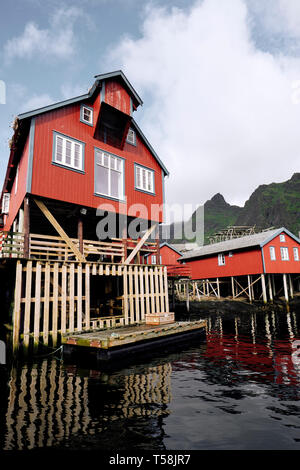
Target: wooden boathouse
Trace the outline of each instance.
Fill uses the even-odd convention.
[[[275,297],[284,296],[287,303],[294,296],[295,292],[300,292],[300,240],[285,228],[278,228],[210,244],[185,254],[179,259],[191,268],[191,278],[194,283],[193,288],[197,290],[198,298],[213,297],[219,298],[224,297],[230,297],[234,299],[245,297],[250,301],[263,299],[263,302],[273,301]]]
[[[8,314],[7,323],[12,324],[14,350],[18,349],[20,342],[27,346],[40,343],[56,345],[59,336],[70,333],[138,324],[145,321],[147,315],[156,314],[170,321],[167,276],[167,268],[159,263],[160,251],[157,226],[163,221],[164,181],[168,171],[133,118],[133,113],[143,102],[121,70],[96,76],[94,84],[86,94],[19,115],[14,122],[14,132],[10,145],[10,154],[1,198],[0,231],[0,262],[1,294],[6,303]],[[152,266],[141,264],[144,254],[155,254],[158,263]]]

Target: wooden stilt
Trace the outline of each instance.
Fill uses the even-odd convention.
[[[232,297],[235,298],[235,290],[234,281],[234,277],[231,277],[232,294]]]
[[[283,274],[283,279],[284,293],[286,302],[288,303],[289,301],[288,289],[287,284],[287,275],[285,274]]]
[[[79,250],[83,255],[83,221],[81,216],[79,216],[78,221],[77,237],[79,242]]]
[[[220,287],[219,278],[217,278],[217,296],[219,300],[220,298]]]
[[[294,296],[293,285],[291,274],[289,274],[288,277],[289,280],[290,294],[291,299],[293,299]]]
[[[272,283],[271,276],[269,273],[268,277],[268,281],[269,293],[270,301],[273,302],[273,294]]]
[[[263,299],[264,303],[267,303],[267,295],[266,290],[265,275],[263,274],[262,273],[261,278],[262,287]]]
[[[24,237],[24,258],[29,258],[30,256],[30,202],[28,197],[25,197],[24,202],[24,219],[23,223]]]
[[[249,300],[251,304],[252,302],[252,297],[251,286],[251,282],[250,275],[246,276],[248,277],[248,290]]]
[[[190,309],[189,294],[189,281],[186,281],[186,304],[187,310],[189,313]]]

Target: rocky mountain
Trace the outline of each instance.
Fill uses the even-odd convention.
[[[290,180],[282,183],[272,183],[268,185],[261,185],[254,191],[243,207],[236,206],[228,204],[219,192],[204,204],[204,229],[205,243],[208,243],[208,237],[217,231],[224,229],[230,225],[240,225],[255,226],[259,229],[265,229],[271,227],[279,228],[283,226],[299,237],[300,229],[300,173],[295,173]],[[196,239],[186,240],[174,240],[173,236],[174,230],[174,226],[170,226],[170,235],[167,241],[177,243],[184,241],[193,241]],[[187,223],[191,225],[194,221],[196,216],[196,211]]]

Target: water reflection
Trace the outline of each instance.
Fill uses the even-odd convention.
[[[299,313],[259,313],[246,314],[212,314],[207,316],[206,340],[193,344],[175,353],[164,352],[154,355],[151,360],[140,360],[113,371],[82,368],[77,365],[68,365],[53,357],[20,367],[13,367],[8,373],[7,387],[0,369],[0,449],[17,450],[51,447],[76,448],[161,450],[166,449],[271,448],[300,449],[300,356]]]

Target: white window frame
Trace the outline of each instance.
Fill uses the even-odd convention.
[[[54,134],[53,163],[65,167],[69,168],[76,171],[83,172],[84,170],[84,143],[75,139],[59,133],[55,132]],[[58,150],[59,138],[61,142],[61,159],[58,158]],[[76,166],[76,156],[79,162]],[[78,155],[76,155],[76,151],[80,151]],[[70,161],[67,160],[70,159]]]
[[[91,126],[93,126],[93,108],[90,107],[85,105],[82,105],[80,109],[80,121]],[[85,119],[84,115],[84,111],[87,110],[90,114],[90,118],[89,120]]]
[[[10,199],[10,193],[5,193],[3,194],[2,203],[2,212],[3,214],[7,214],[9,213]]]
[[[271,261],[276,261],[276,253],[275,248],[274,246],[270,246],[269,248],[270,256]]]
[[[299,255],[299,251],[298,247],[293,247],[294,262],[295,261],[300,261]]]
[[[288,247],[280,247],[281,256],[281,260],[284,261],[289,261],[289,252]]]
[[[106,197],[121,200],[125,200],[124,176],[124,159],[113,154],[111,154],[100,149],[96,148],[95,151],[95,194]],[[96,192],[96,165],[109,169],[108,174],[109,174],[108,181],[108,194],[101,192]],[[121,184],[120,193],[117,197],[111,194],[111,170],[116,171],[121,174]]]
[[[225,257],[224,253],[219,253],[218,256],[218,265],[220,266],[224,266],[226,264],[225,261]]]
[[[286,240],[285,241],[285,236],[286,235],[282,234],[280,236],[280,242],[285,242]]]
[[[129,128],[128,133],[126,138],[126,142],[132,145],[136,146],[136,135],[135,131],[131,128]]]
[[[135,189],[151,194],[155,194],[155,179],[154,170],[151,169],[138,164],[135,164],[135,169],[134,167],[135,175]]]

